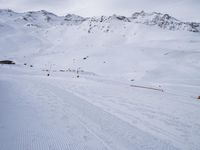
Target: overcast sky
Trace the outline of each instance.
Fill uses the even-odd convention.
[[[64,15],[68,13],[72,13],[77,14],[83,16],[90,16],[109,15],[116,14],[129,16],[136,11],[140,11],[143,10],[149,12],[156,11],[164,13],[168,13],[179,19],[185,20],[196,21],[200,22],[200,0],[0,0],[0,8],[5,9],[9,8],[15,11],[21,12],[33,10],[39,10],[43,9],[55,13],[59,15]]]

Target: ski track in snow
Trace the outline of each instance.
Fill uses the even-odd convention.
[[[110,86],[104,86],[106,90],[110,89],[109,94],[103,90],[95,91],[99,89],[94,86],[101,88],[107,81],[101,83],[97,82],[96,85],[94,80],[83,79],[75,82],[62,79],[40,77],[18,76],[1,76],[0,85],[1,92],[0,109],[0,150],[26,150],[47,149],[52,150],[99,149],[111,150],[134,149],[138,150],[151,149],[194,149],[198,150],[198,140],[200,136],[199,131],[200,125],[182,121],[177,117],[180,117],[178,110],[174,116],[169,112],[168,114],[165,110],[159,110],[155,104],[160,103],[158,99],[145,104],[144,100],[138,101],[135,100],[131,102],[128,98],[115,92],[115,96],[111,95],[113,90],[125,89],[129,94],[131,87],[126,88],[114,85]],[[161,95],[161,104],[178,105],[182,103],[178,101],[172,104],[165,102]],[[190,108],[195,108],[199,106],[196,102],[193,105],[183,104],[183,111],[185,109],[184,105]],[[152,92],[146,91],[146,96]],[[191,109],[189,114],[194,114]],[[135,92],[141,92],[140,88]],[[156,96],[160,92],[154,92]],[[142,98],[137,96],[137,99]]]
[[[90,83],[88,80],[84,81],[78,84],[73,84],[69,86],[70,82],[66,82],[64,89],[71,89],[71,92],[98,106],[120,118],[125,121],[145,131],[147,131],[155,135],[172,143],[181,149],[198,149],[199,147],[198,142],[200,138],[198,130],[199,126],[199,103],[197,100],[186,95],[186,96],[165,92],[146,91],[146,89],[143,90],[139,89],[133,89],[128,86],[124,86],[115,84],[107,85],[107,81],[101,81],[101,84],[95,85],[95,81]],[[199,88],[195,87],[187,91],[193,91],[193,92]]]
[[[50,84],[42,82],[42,83],[32,80],[22,81],[20,78],[16,80],[1,80],[1,88],[9,92],[1,92],[1,97],[3,95],[3,99],[1,98],[1,115],[0,119],[1,124],[0,135],[0,150],[12,150],[13,148],[17,150],[50,149],[107,149],[113,149],[117,150],[126,149],[176,149],[175,147],[141,130],[118,118],[96,106],[56,86],[55,87]],[[12,97],[13,93],[17,93],[18,97]],[[12,85],[16,85],[13,90]]]

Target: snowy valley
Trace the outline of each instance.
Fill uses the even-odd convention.
[[[10,10],[0,9],[0,61],[10,60],[16,63],[10,65],[0,64],[0,150],[76,150],[147,150],[151,149],[158,150],[164,149],[200,150],[200,99],[197,99],[200,95],[200,23],[181,21],[169,15],[156,12],[148,13],[143,11],[134,13],[128,17],[115,15],[109,16],[83,17],[72,14],[64,16],[59,16],[43,10],[19,13]]]

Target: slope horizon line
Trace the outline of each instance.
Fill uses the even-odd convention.
[[[79,16],[83,18],[88,18],[99,17],[104,16],[108,17],[115,16],[122,16],[128,18],[132,16],[121,15],[114,13],[111,15],[100,15],[88,16],[84,16],[74,13],[66,13],[66,15],[59,15],[53,12],[45,10],[45,9],[34,10],[26,11],[21,11],[23,12],[12,10],[14,9],[6,8],[0,8],[0,14],[3,11],[11,12],[19,14],[29,13],[33,12],[32,13],[42,12],[46,12],[46,13],[54,15],[58,17],[63,17],[70,14],[71,15]],[[184,21],[183,21],[174,17],[168,13],[164,13],[155,11],[150,12],[148,11],[142,10],[140,11],[136,11],[131,14],[132,15],[136,13],[141,13],[139,14],[143,13],[148,14],[153,14],[168,15],[171,17],[172,17],[182,22],[186,22]],[[188,22],[192,22],[194,21],[186,21]],[[193,22],[195,23],[199,23],[200,22]]]

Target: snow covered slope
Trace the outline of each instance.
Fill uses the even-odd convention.
[[[137,149],[141,150],[156,149],[167,149],[198,150],[200,138],[200,102],[197,98],[200,94],[200,24],[180,21],[166,14],[138,12],[129,17],[113,15],[86,18],[72,14],[64,16],[59,16],[43,10],[33,12],[17,13],[10,10],[0,10],[0,60],[11,60],[17,63],[12,66],[0,65],[0,150],[25,149],[35,150],[44,149],[108,149],[118,150]],[[24,123],[28,121],[28,127]]]
[[[44,10],[35,12],[20,13],[16,13],[11,10],[1,10],[0,13],[0,35],[0,50],[1,54],[0,59],[13,59],[20,64],[26,63],[30,63],[36,66],[46,68],[44,67],[50,64],[54,64],[58,67],[75,69],[79,68],[100,74],[120,73],[129,74],[137,74],[138,71],[140,75],[154,70],[161,65],[165,65],[170,61],[177,61],[178,57],[171,57],[168,55],[178,55],[182,60],[186,53],[193,53],[197,59],[196,51],[198,51],[199,45],[199,24],[181,22],[172,17],[158,13],[153,13],[149,14],[142,12],[133,14],[133,16],[129,18],[115,15],[109,17],[103,16],[99,17],[85,18],[74,15],[68,15],[61,17],[55,15]],[[177,30],[176,32],[172,32],[171,30]],[[195,64],[199,61],[195,59]],[[139,60],[144,60],[138,64]],[[84,59],[86,57],[89,59]]]

